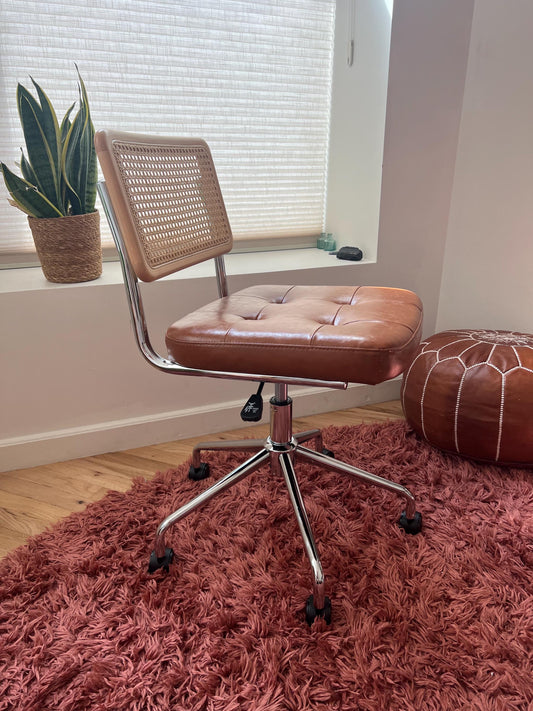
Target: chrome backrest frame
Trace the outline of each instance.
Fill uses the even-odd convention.
[[[99,181],[97,187],[98,192],[120,259],[130,314],[136,342],[139,349],[144,358],[153,366],[161,371],[177,374],[244,381],[263,382],[291,385],[303,385],[336,389],[346,389],[349,383],[342,381],[325,381],[304,378],[205,370],[186,367],[159,354],[151,345],[139,282],[130,261],[105,183],[105,181]],[[219,297],[223,297],[228,295],[224,258],[220,255],[214,258]]]

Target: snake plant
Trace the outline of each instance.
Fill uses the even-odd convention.
[[[17,87],[17,104],[26,146],[26,155],[21,147],[21,159],[19,165],[22,177],[17,176],[4,163],[0,164],[5,183],[11,197],[10,203],[32,217],[47,218],[85,214],[95,211],[97,164],[94,143],[94,127],[91,119],[86,88],[78,70],[79,108],[73,119],[70,118],[77,103],[71,104],[60,125],[55,111],[48,97],[38,84],[31,78],[37,97],[19,83]]]

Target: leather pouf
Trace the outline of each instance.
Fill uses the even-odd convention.
[[[406,419],[416,432],[431,444],[441,449],[475,459],[510,465],[533,465],[533,335],[515,332],[482,330],[453,330],[438,333],[423,341],[409,369],[404,373],[401,396]]]

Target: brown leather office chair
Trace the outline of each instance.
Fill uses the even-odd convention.
[[[285,480],[312,569],[313,593],[306,602],[306,619],[310,625],[317,616],[331,621],[331,602],[325,594],[323,571],[295,473],[294,460],[302,460],[391,490],[406,498],[406,507],[398,523],[409,533],[417,533],[422,526],[413,495],[405,487],[334,459],[332,451],[324,450],[320,430],[293,433],[289,385],[346,388],[349,382],[375,384],[399,375],[410,362],[420,340],[423,307],[415,293],[401,289],[361,286],[339,286],[259,285],[228,295],[223,255],[232,249],[232,234],[208,144],[199,139],[179,139],[100,130],[96,135],[96,149],[105,180],[98,188],[121,259],[137,343],[144,357],[156,368],[169,373],[275,383],[275,393],[271,400],[270,435],[266,440],[200,443],[194,449],[189,476],[195,480],[209,476],[208,464],[201,462],[201,450],[231,449],[252,453],[249,459],[170,515],[158,527],[148,570],[168,569],[174,554],[164,541],[167,529],[204,503],[264,465]],[[214,258],[220,298],[171,324],[166,333],[167,356],[156,353],[150,343],[137,278],[149,282],[210,258]],[[314,440],[315,450],[303,445]]]

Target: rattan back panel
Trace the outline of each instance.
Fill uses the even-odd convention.
[[[96,135],[96,148],[108,190],[129,257],[137,276],[144,281],[151,281],[196,263],[228,252],[232,246],[232,235],[210,150],[205,141],[198,139],[182,139],[150,136],[113,131],[99,131]]]

